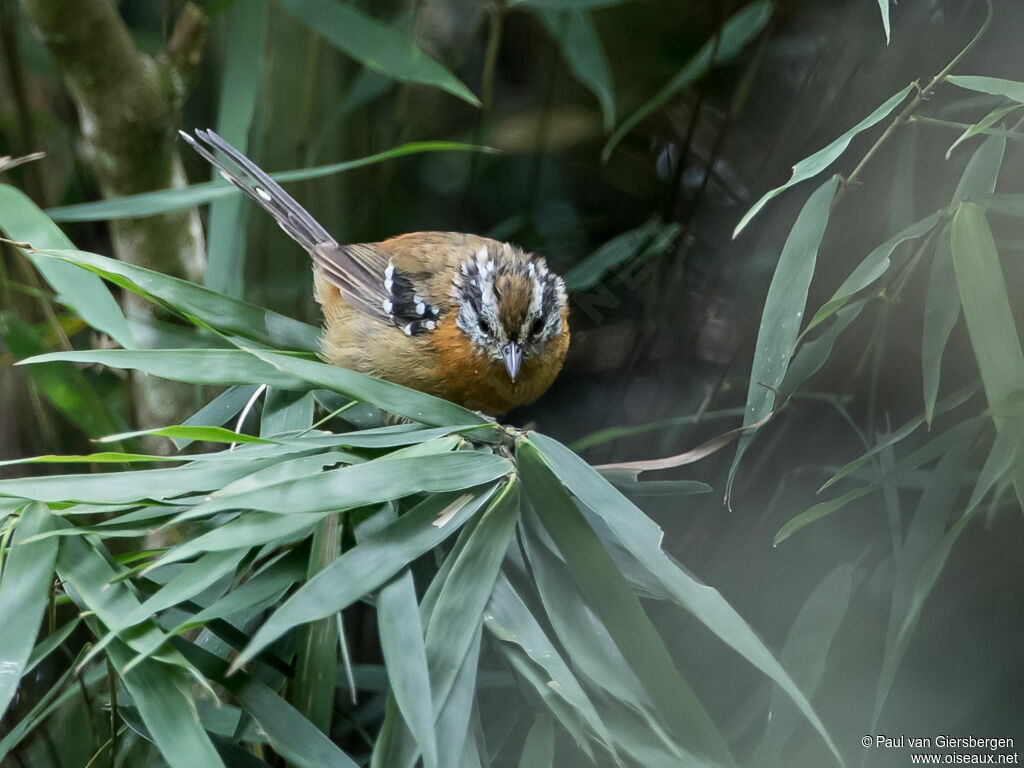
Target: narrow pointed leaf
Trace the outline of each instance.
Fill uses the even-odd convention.
[[[325,0],[276,0],[278,4],[304,24],[319,33],[340,50],[373,70],[396,80],[438,87],[475,106],[479,106],[479,101],[468,88],[443,66],[425,54],[406,36],[352,6]]]
[[[775,404],[775,392],[781,385],[796,346],[810,283],[814,273],[819,247],[828,222],[830,207],[838,186],[838,177],[833,177],[818,188],[808,199],[797,218],[780,255],[764,305],[749,382],[744,419],[744,426],[761,421],[770,414]],[[743,455],[754,437],[751,433],[740,437],[727,482],[727,496]]]
[[[845,151],[854,137],[885,119],[896,107],[902,103],[913,88],[912,83],[892,96],[856,125],[824,147],[796,164],[791,177],[786,183],[768,192],[749,209],[734,229],[733,236],[737,236],[769,201],[794,185],[817,175],[832,165]]]
[[[63,302],[68,304],[92,327],[108,335],[124,347],[133,346],[132,335],[123,313],[110,292],[98,277],[91,276],[74,266],[36,259],[32,251],[22,251],[36,266]],[[19,190],[6,184],[0,184],[0,228],[10,240],[30,243],[33,247],[62,249],[74,247],[72,243],[44,212]]]
[[[601,107],[605,131],[613,130],[615,118],[615,102],[609,63],[596,29],[588,13],[580,7],[562,14],[553,11],[538,9],[538,16],[547,31],[558,44],[565,61],[574,77],[597,97]]]
[[[336,613],[370,592],[378,589],[409,563],[453,534],[486,503],[493,493],[493,485],[468,501],[462,499],[454,508],[456,513],[441,525],[434,525],[446,504],[457,501],[450,496],[433,496],[407,513],[376,535],[358,544],[313,577],[277,609],[255,634],[250,644],[232,665],[236,669],[246,663],[261,650],[293,627]]]
[[[13,698],[30,657],[42,620],[53,578],[58,549],[58,538],[40,539],[27,544],[23,541],[53,528],[50,510],[43,504],[33,503],[22,508],[0,578],[0,615],[7,618],[0,622],[0,713],[4,713]]]

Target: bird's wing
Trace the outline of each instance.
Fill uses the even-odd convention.
[[[350,306],[371,316],[403,328],[418,318],[395,313],[392,308],[403,305],[392,294],[392,287],[404,288],[404,282],[392,280],[392,286],[387,286],[389,258],[376,245],[339,245],[321,225],[302,206],[265,172],[238,150],[212,130],[197,130],[194,137],[182,131],[180,135],[203,157],[220,171],[223,176],[266,210],[284,231],[310,253],[314,263],[326,280],[338,288],[342,296]]]

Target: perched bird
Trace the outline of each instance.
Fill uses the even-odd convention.
[[[284,231],[312,256],[316,296],[325,318],[321,353],[331,363],[436,395],[491,415],[533,402],[548,389],[562,367],[569,343],[567,295],[563,279],[551,271],[544,260],[509,244],[469,234],[442,232],[409,233],[377,243],[340,245],[315,219],[261,169],[212,130],[197,130],[195,138],[182,131],[180,135],[224,176],[270,213]]]

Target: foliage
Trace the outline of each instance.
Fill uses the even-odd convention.
[[[938,637],[979,602],[956,592],[948,569],[1003,588],[996,538],[1014,550],[1024,498],[1024,360],[1020,347],[1019,230],[1024,198],[1015,188],[1024,82],[979,74],[978,58],[1009,6],[971,5],[972,40],[935,16],[921,23],[958,43],[931,49],[929,78],[902,69],[787,147],[782,172],[758,180],[758,201],[711,205],[730,186],[727,132],[776,130],[742,114],[764,60],[795,55],[776,31],[785,14],[766,1],[711,12],[684,51],[640,2],[536,0],[496,4],[464,59],[426,44],[420,15],[328,0],[206,4],[225,38],[217,85],[203,115],[298,187],[341,240],[430,225],[482,230],[547,251],[574,293],[575,348],[607,350],[614,325],[625,324],[629,349],[600,381],[578,356],[542,404],[504,426],[446,401],[319,362],[312,316],[282,298],[304,291],[308,267],[265,232],[229,185],[216,181],[97,202],[77,193],[47,200],[0,183],[0,228],[11,241],[5,262],[31,264],[47,283],[32,288],[4,275],[0,332],[41,424],[26,440],[40,455],[0,463],[0,613],[18,618],[0,625],[0,760],[28,765],[317,766],[748,766],[850,764],[863,760],[861,737],[911,723],[961,736],[1019,724],[1019,705],[996,701],[947,726],[943,695],[920,696],[920,665],[941,656]],[[210,204],[205,286],[103,256],[102,223]],[[735,321],[751,338],[705,370],[666,375],[657,399],[636,388],[669,365],[656,349],[685,350],[679,298],[712,280],[735,281],[732,297],[756,307]],[[129,432],[124,371],[194,386],[197,412],[183,423]],[[503,53],[527,34],[568,77],[537,81],[536,143],[523,152]],[[906,9],[861,2],[879,50],[913,50]],[[324,104],[275,56],[292,46],[342,74],[323,74]],[[710,149],[701,144],[702,103],[721,99],[725,116]],[[280,112],[296,102],[302,148],[282,151]],[[656,57],[665,33],[668,53],[642,82],[622,53]],[[979,676],[1020,661],[993,641],[993,662],[968,667]],[[153,305],[162,321],[139,323],[132,301]],[[589,105],[586,126],[573,122],[573,101]],[[319,177],[331,192],[313,196],[304,185]],[[577,454],[546,433],[574,437]],[[731,462],[719,448],[739,436]],[[13,177],[33,186],[28,164]],[[1011,535],[987,536],[977,520]],[[82,433],[102,445],[79,449]],[[574,402],[596,402],[578,418]]]

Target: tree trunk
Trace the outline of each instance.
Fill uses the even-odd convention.
[[[84,154],[96,173],[103,196],[111,198],[187,184],[175,140],[182,105],[190,78],[201,58],[208,20],[200,9],[188,2],[180,15],[166,50],[156,58],[140,53],[112,0],[22,0],[61,72],[79,114]],[[192,209],[143,218],[112,222],[111,230],[114,252],[119,259],[190,280],[200,279],[205,268],[205,246],[198,210]],[[148,427],[178,423],[194,409],[191,387],[139,375],[134,381],[134,398],[139,426]],[[129,294],[126,309],[130,317],[144,323],[155,318],[157,307]]]

